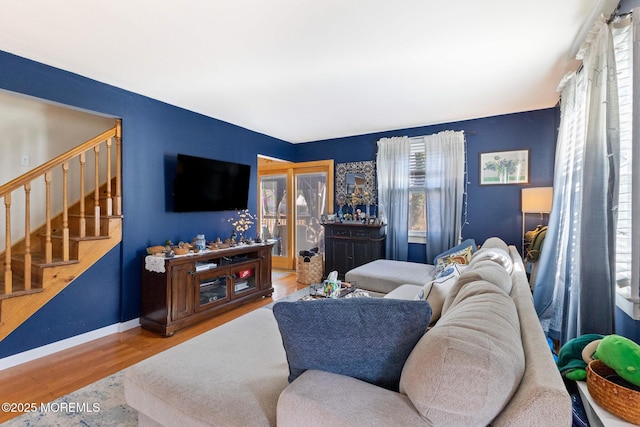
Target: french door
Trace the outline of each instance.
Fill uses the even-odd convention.
[[[278,163],[258,167],[259,185],[259,220],[261,237],[275,242],[272,255],[274,268],[295,269],[296,257],[300,251],[316,248],[324,255],[324,230],[321,224],[322,215],[333,213],[334,175],[334,164],[333,160],[299,163]]]

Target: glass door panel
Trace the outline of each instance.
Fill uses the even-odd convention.
[[[204,310],[221,304],[229,301],[230,297],[228,293],[227,284],[227,274],[223,272],[219,272],[212,274],[206,274],[194,275],[198,291],[196,309],[198,311]]]
[[[286,173],[260,176],[260,233],[263,240],[270,240],[275,242],[272,254],[275,265],[279,264],[276,257],[288,259],[288,237],[287,200],[288,196],[287,187],[288,175]]]
[[[258,270],[258,266],[257,262],[252,264],[232,268],[231,275],[233,279],[234,298],[245,294],[250,291],[255,290],[257,285],[256,276]]]
[[[295,173],[294,176],[296,192],[296,207],[295,211],[296,219],[296,240],[295,253],[297,254],[303,250],[309,250],[313,248],[318,248],[320,253],[324,253],[324,228],[321,224],[321,215],[327,215],[327,172],[314,172],[312,173]]]

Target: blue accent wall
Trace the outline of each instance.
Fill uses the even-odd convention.
[[[640,5],[640,0],[620,0],[619,5],[619,9],[618,13],[625,13],[629,12],[635,7],[639,7]]]
[[[616,307],[615,312],[615,326],[616,334],[624,336],[630,339],[635,342],[640,344],[640,321],[635,320],[618,307]]]
[[[0,343],[0,358],[8,356],[139,316],[141,262],[147,246],[163,243],[166,239],[191,240],[196,234],[203,233],[209,238],[229,235],[231,230],[227,220],[233,212],[175,213],[170,210],[171,183],[176,154],[181,153],[248,164],[252,166],[252,181],[249,197],[249,209],[255,213],[257,205],[257,153],[288,160],[295,160],[295,150],[292,144],[77,75],[38,63],[4,52],[0,52],[0,88],[123,119],[123,242]]]
[[[468,210],[467,223],[463,229],[463,239],[474,238],[479,245],[492,236],[497,236],[520,249],[522,236],[521,189],[527,187],[552,186],[557,130],[559,123],[559,108],[550,108],[541,110],[428,126],[314,142],[296,145],[295,158],[299,161],[310,161],[333,157],[336,163],[375,160],[378,140],[384,137],[429,135],[445,130],[465,130],[467,145],[468,185]],[[479,153],[486,152],[518,150],[529,149],[530,181],[528,185],[501,185],[479,186]],[[409,244],[409,261],[425,262],[424,245]],[[532,219],[527,216],[527,229],[535,226],[536,216]]]
[[[147,246],[162,243],[165,239],[188,240],[202,232],[209,238],[230,234],[227,220],[232,213],[175,213],[171,211],[171,182],[177,153],[181,153],[248,164],[253,167],[248,208],[255,213],[257,205],[256,155],[260,154],[297,162],[332,159],[337,163],[370,160],[376,158],[376,141],[383,137],[424,135],[446,130],[462,130],[466,131],[469,176],[468,193],[468,221],[463,230],[463,238],[474,238],[479,244],[491,236],[498,236],[519,247],[521,240],[520,190],[526,185],[478,186],[479,152],[530,149],[530,186],[551,186],[559,115],[557,108],[406,129],[300,144],[293,144],[89,79],[0,51],[0,88],[119,118],[123,120],[123,241],[31,318],[0,343],[0,358],[8,356],[139,316],[141,263]],[[627,336],[639,338],[637,324],[624,315],[617,323],[627,328]],[[424,245],[410,244],[409,251],[410,260],[424,262]]]

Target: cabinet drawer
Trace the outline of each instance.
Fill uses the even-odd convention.
[[[370,238],[370,234],[369,230],[354,229],[346,228],[340,229],[334,229],[332,235],[333,237],[342,238],[347,238],[366,239]]]
[[[356,238],[364,238],[366,239],[370,237],[370,234],[368,230],[351,230],[351,237]]]
[[[334,229],[333,232],[333,236],[336,237],[350,237],[350,230],[346,229]]]

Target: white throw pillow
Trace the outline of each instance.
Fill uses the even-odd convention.
[[[431,324],[433,324],[440,318],[444,302],[447,296],[456,283],[462,272],[466,266],[461,266],[457,264],[450,264],[447,268],[437,275],[435,279],[427,283],[418,293],[415,298],[417,300],[428,300],[432,310]]]

